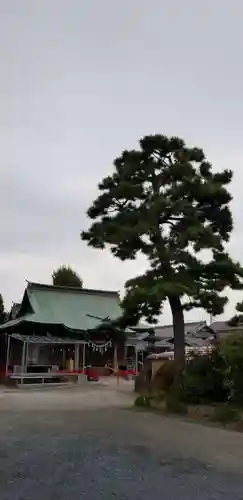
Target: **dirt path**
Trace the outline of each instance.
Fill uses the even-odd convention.
[[[147,413],[143,413],[137,421],[137,425],[146,438],[155,444],[155,446],[163,446],[163,449],[169,451],[171,450],[182,457],[187,458],[193,457],[207,464],[228,470],[243,474],[243,434],[214,427],[188,422],[176,417],[163,417]]]
[[[198,500],[212,499],[243,500],[243,477],[242,473],[243,453],[243,435],[190,423],[173,418],[163,418],[157,415],[124,409],[131,402],[132,394],[129,385],[99,387],[94,385],[80,389],[64,389],[44,391],[27,391],[23,394],[6,394],[0,398],[0,500],[64,500],[68,498],[99,499],[109,500],[115,498],[122,500],[147,500],[148,496],[165,500],[182,500],[194,497]]]
[[[25,410],[47,410],[51,411],[60,410],[68,410],[72,411],[106,407],[105,408],[131,405],[134,398],[133,389],[133,383],[125,381],[121,379],[118,385],[115,378],[110,379],[103,379],[98,383],[86,383],[79,386],[71,385],[55,387],[44,387],[40,386],[34,389],[26,387],[24,389],[10,390],[0,392],[0,410],[14,410],[18,411]]]

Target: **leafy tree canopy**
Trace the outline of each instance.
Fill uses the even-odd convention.
[[[228,322],[229,326],[239,326],[243,325],[243,302],[240,302],[236,304],[236,311],[241,314],[238,314],[234,315]]]
[[[53,285],[72,287],[82,287],[83,283],[82,279],[79,276],[71,267],[67,266],[60,266],[58,269],[53,271],[52,276]]]
[[[1,294],[0,295],[0,324],[4,323],[4,322],[6,319],[6,313],[5,311],[3,298]]]
[[[90,246],[102,249],[108,246],[113,254],[121,260],[135,259],[138,254],[145,254],[148,264],[147,270],[143,275],[134,277],[126,283],[126,293],[123,303],[125,313],[123,319],[128,325],[136,324],[142,316],[150,323],[154,322],[161,312],[164,301],[168,298],[173,316],[175,356],[184,360],[184,320],[183,311],[200,306],[213,315],[221,314],[228,299],[220,293],[227,287],[238,289],[242,288],[242,267],[233,261],[225,249],[225,242],[228,242],[233,228],[232,216],[229,205],[231,196],[227,188],[232,179],[232,170],[214,172],[201,149],[187,147],[181,138],[158,135],[142,137],[139,150],[124,151],[115,161],[113,173],[102,180],[98,185],[100,193],[88,210],[88,216],[93,222],[87,231],[82,232],[81,236]],[[201,250],[209,250],[209,260],[203,260]]]

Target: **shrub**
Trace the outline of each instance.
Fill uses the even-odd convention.
[[[211,355],[195,356],[187,363],[183,373],[182,373],[178,382],[179,396],[182,401],[191,404],[199,404],[201,403],[225,401],[227,398],[227,391],[224,385],[224,370],[225,366],[223,363],[221,358],[216,350]]]
[[[240,418],[240,414],[238,410],[230,405],[229,403],[225,403],[216,407],[215,408],[210,417],[212,421],[217,421],[225,424],[238,421]]]
[[[220,354],[225,364],[223,376],[224,376],[224,384],[229,394],[229,399],[234,403],[242,405],[243,403],[243,334],[241,333],[237,335],[232,335],[228,337],[225,341],[221,342],[219,349],[220,350]]]
[[[149,407],[151,406],[149,397],[145,395],[139,395],[136,399],[134,403],[135,406],[142,407]]]

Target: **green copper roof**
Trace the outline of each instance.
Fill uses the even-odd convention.
[[[24,295],[19,314],[20,317],[3,325],[1,329],[7,329],[14,326],[14,323],[19,324],[23,321],[26,322],[54,325],[63,325],[72,330],[84,330],[96,328],[105,318],[116,319],[121,315],[121,310],[119,304],[119,296],[117,292],[103,291],[87,289],[63,287],[46,285],[35,283],[28,283]]]

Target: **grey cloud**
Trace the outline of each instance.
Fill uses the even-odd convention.
[[[235,258],[240,259],[243,252],[241,194],[243,149],[241,145],[243,106],[242,92],[243,74],[241,63],[243,44],[242,22],[243,6],[239,1],[220,0],[199,2],[192,0],[125,0],[121,2],[90,0],[86,2],[79,0],[11,0],[0,5],[0,191],[1,230],[0,289],[8,304],[22,293],[25,278],[44,280],[50,279],[51,269],[60,262],[68,262],[76,266],[84,277],[87,286],[123,288],[124,280],[145,267],[144,261],[122,264],[113,259],[107,252],[92,251],[79,241],[79,231],[87,224],[86,209],[96,193],[98,180],[112,169],[112,159],[125,148],[134,148],[142,134],[157,132],[183,136],[189,143],[204,147],[215,168],[232,168],[236,174],[231,188],[235,198],[232,204],[235,222],[235,229],[230,248]],[[231,314],[237,296],[231,293],[231,303],[225,314]],[[204,312],[193,311],[187,316],[191,319],[205,316]],[[170,313],[166,306],[163,321],[170,322]]]

